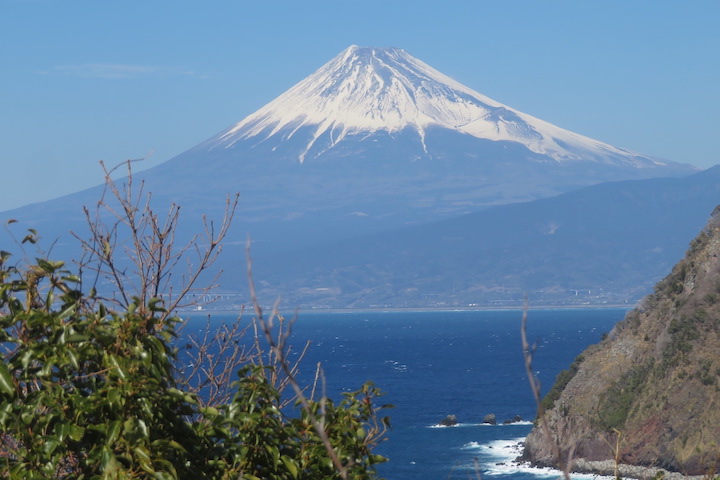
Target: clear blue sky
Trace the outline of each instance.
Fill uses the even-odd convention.
[[[152,153],[147,166],[165,161],[245,117],[295,84],[351,44],[400,47],[444,73],[499,102],[585,135],[646,154],[707,167],[720,162],[720,0],[649,0],[377,1],[270,1],[214,0],[200,1],[0,0],[0,210],[60,196],[102,182],[99,159],[111,164]]]

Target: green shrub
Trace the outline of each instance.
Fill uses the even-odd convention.
[[[636,367],[627,372],[614,383],[612,387],[608,389],[600,399],[598,406],[598,417],[599,425],[607,431],[622,430],[625,423],[638,397],[638,392],[642,391],[648,378],[648,374],[652,369],[652,364],[651,363]]]
[[[693,342],[699,338],[701,333],[697,326],[705,317],[704,310],[696,316],[690,317],[684,316],[676,317],[671,320],[668,327],[668,332],[670,335],[670,340],[664,348],[662,354],[660,363],[658,367],[658,373],[661,378],[670,369],[680,365],[687,358],[687,354],[691,351]]]
[[[371,452],[384,433],[385,421],[377,421],[374,400],[379,392],[368,384],[336,405],[327,398],[319,402],[308,400],[294,417],[282,410],[279,390],[269,379],[269,367],[249,364],[239,370],[232,401],[215,407],[202,406],[196,394],[182,387],[173,364],[176,352],[171,346],[179,319],[165,314],[160,301],[154,299],[144,306],[133,304],[123,312],[112,311],[82,294],[76,287],[80,279],[63,269],[63,263],[40,260],[24,269],[8,266],[9,255],[3,251],[0,266],[0,344],[4,351],[0,368],[0,476],[12,478],[104,478],[205,479],[238,478],[374,478],[374,465],[385,460]],[[318,432],[314,420],[324,418],[323,432]]]
[[[562,392],[579,370],[580,365],[584,360],[583,354],[579,354],[575,359],[568,369],[560,372],[556,378],[555,382],[549,391],[542,400],[540,407],[542,412],[548,411],[552,408]]]

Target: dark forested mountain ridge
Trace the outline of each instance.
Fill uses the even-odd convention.
[[[264,294],[271,297],[280,295],[290,303],[304,308],[322,304],[336,308],[366,308],[374,306],[417,307],[522,306],[526,293],[532,305],[634,304],[650,291],[652,287],[683,255],[688,243],[702,226],[720,198],[720,166],[687,177],[604,183],[550,198],[493,208],[454,218],[336,242],[310,248],[299,248],[288,254],[266,256],[258,254],[256,266]]]

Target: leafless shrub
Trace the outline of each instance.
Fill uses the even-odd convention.
[[[139,308],[160,303],[168,317],[179,309],[192,307],[197,301],[189,293],[195,289],[198,278],[215,263],[222,249],[221,244],[227,234],[237,206],[239,196],[227,197],[224,215],[219,224],[202,216],[202,232],[179,245],[176,237],[181,207],[173,203],[163,217],[151,207],[151,194],[144,194],[144,182],[135,183],[132,173],[132,161],[128,160],[109,170],[101,161],[105,177],[105,188],[93,211],[84,206],[84,212],[89,228],[89,237],[74,233],[83,248],[83,255],[78,263],[81,273],[90,273],[91,290],[98,299],[126,309],[132,304]],[[125,164],[128,174],[119,186],[111,177],[114,171]],[[197,290],[204,293],[216,287],[218,272],[214,278]]]

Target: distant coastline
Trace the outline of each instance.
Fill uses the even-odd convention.
[[[297,313],[302,314],[351,314],[374,313],[412,313],[435,312],[465,312],[522,311],[526,308],[522,306],[478,306],[476,307],[388,307],[348,309],[336,308],[313,308],[307,309],[299,308],[290,310],[284,308],[280,311],[285,315]],[[590,310],[613,309],[630,310],[635,308],[636,304],[591,304],[589,305],[527,305],[528,311],[571,310]],[[240,314],[243,309],[227,309],[223,308],[215,309],[210,307],[199,310],[182,310],[177,313],[184,315],[190,314],[197,315],[216,314],[221,315]],[[254,314],[251,308],[245,308],[243,314]],[[263,306],[265,314],[269,313],[272,307],[268,306]]]

